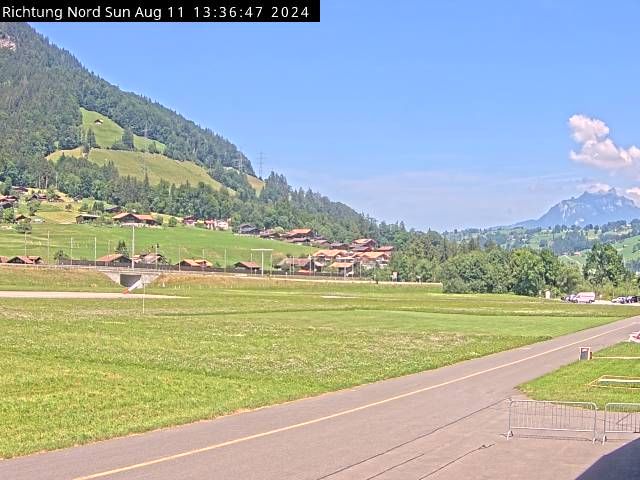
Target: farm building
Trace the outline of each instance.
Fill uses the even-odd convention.
[[[42,264],[44,263],[43,259],[39,256],[15,256],[8,259],[6,263],[12,264],[35,265]]]
[[[110,254],[96,259],[97,262],[104,265],[108,265],[127,264],[127,265],[131,264],[131,259],[126,255],[118,253],[113,253],[115,254]]]
[[[113,216],[113,220],[121,225],[148,226],[153,226],[157,225],[156,220],[150,215],[130,213],[128,212],[124,212]]]
[[[123,209],[119,206],[112,206],[110,207],[106,207],[104,210],[105,213],[114,214],[120,213],[122,210]]]
[[[213,266],[211,262],[210,262],[205,259],[184,259],[177,265],[183,267],[203,268],[209,268]]]
[[[148,253],[148,254],[140,256],[139,262],[146,265],[163,264],[168,263],[167,259],[161,254],[152,253]]]
[[[78,224],[95,222],[99,217],[98,215],[88,214],[81,214],[76,216],[76,223]]]
[[[251,224],[246,224],[246,223],[238,226],[237,233],[244,235],[259,235],[260,231],[258,228]]]
[[[260,265],[254,262],[248,261],[241,261],[234,264],[235,269],[244,270],[251,273],[258,273],[260,270]]]

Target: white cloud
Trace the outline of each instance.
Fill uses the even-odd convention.
[[[625,193],[627,197],[631,198],[634,202],[635,204],[640,206],[640,187],[632,187],[634,188],[629,188],[625,190]]]
[[[610,185],[605,183],[597,182],[586,184],[581,185],[583,190],[592,193],[601,193],[608,192],[614,188]]]
[[[640,149],[634,145],[626,149],[616,145],[609,136],[610,131],[607,125],[601,120],[581,115],[573,115],[568,122],[571,132],[571,136],[581,147],[578,152],[571,150],[569,155],[571,160],[605,170],[616,170],[633,166],[640,158]]]

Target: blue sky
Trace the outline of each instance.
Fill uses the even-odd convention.
[[[529,2],[322,0],[322,23],[311,24],[34,24],[36,29],[78,57],[89,69],[124,89],[143,94],[224,135],[239,146],[257,166],[258,152],[265,152],[265,170],[282,171],[295,186],[310,187],[382,220],[402,219],[411,227],[442,229],[503,224],[539,216],[554,202],[606,185],[640,195],[636,152],[630,146],[640,143],[640,93],[637,48],[640,43],[640,3],[629,1],[614,2],[538,0]]]

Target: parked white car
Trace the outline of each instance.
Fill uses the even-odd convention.
[[[595,292],[579,292],[575,297],[574,301],[577,303],[593,303],[595,300],[596,296]]]

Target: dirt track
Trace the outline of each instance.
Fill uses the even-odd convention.
[[[141,299],[143,296],[147,299],[167,299],[186,298],[176,296],[145,294],[132,294],[101,292],[75,292],[71,291],[67,292],[43,291],[0,291],[0,298],[21,298],[44,299]]]

